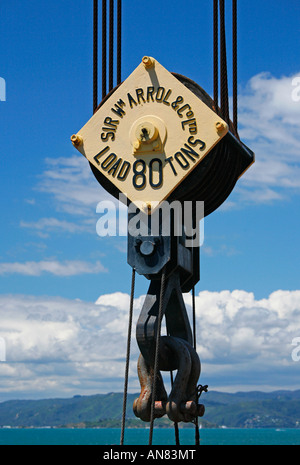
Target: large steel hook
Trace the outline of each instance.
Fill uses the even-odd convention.
[[[162,336],[161,341],[162,356],[166,350],[171,355],[169,359],[170,363],[166,363],[166,357],[163,356],[159,359],[159,369],[162,371],[170,371],[177,368],[177,373],[169,397],[168,397],[164,387],[162,377],[160,372],[158,373],[154,413],[154,417],[159,418],[166,414],[172,422],[191,422],[198,416],[204,415],[203,406],[197,406],[197,384],[201,370],[200,360],[196,352],[188,342],[179,338],[168,336]],[[135,400],[133,408],[135,415],[145,421],[150,421],[153,390],[154,371],[151,365],[147,363],[142,354],[141,354],[138,361],[138,374],[141,387],[141,392],[139,397]]]
[[[139,380],[141,387],[141,391],[140,395],[134,402],[133,406],[133,410],[136,416],[145,422],[149,422],[151,417],[152,394],[152,390],[154,382],[154,370],[152,366],[147,363],[142,354],[140,354],[137,367]],[[168,398],[161,375],[159,371],[157,378],[156,383],[156,397],[160,401],[156,402],[154,416],[156,418],[162,417],[166,413],[165,408],[161,408],[161,405],[165,405]]]

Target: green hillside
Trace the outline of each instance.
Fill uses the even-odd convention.
[[[123,395],[119,393],[111,393],[89,396],[75,396],[71,398],[46,399],[40,400],[13,400],[0,403],[0,426],[25,427],[38,427],[49,426],[56,427],[69,426],[92,427],[120,427],[122,413]],[[223,426],[241,428],[275,428],[279,427],[290,428],[300,427],[300,391],[278,391],[271,393],[255,392],[230,394],[211,391],[202,395],[201,400],[207,409],[205,415],[200,421],[204,427],[210,427]],[[136,427],[144,427],[147,426],[133,415],[132,404],[138,394],[129,394],[127,405],[127,426]],[[173,424],[166,418],[156,420],[155,426],[168,427]]]

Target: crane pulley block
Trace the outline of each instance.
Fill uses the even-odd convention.
[[[237,180],[253,161],[253,153],[230,133],[230,126],[214,110],[212,100],[196,83],[180,75],[170,73],[154,58],[144,57],[141,63],[126,80],[107,95],[91,118],[78,133],[72,136],[73,145],[86,157],[96,178],[107,191],[118,199],[120,193],[125,194],[129,203],[143,204],[144,211],[153,211],[161,201],[171,199],[183,201],[191,198],[204,201],[206,214],[217,208],[227,197],[233,188]]]

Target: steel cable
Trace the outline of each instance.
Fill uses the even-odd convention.
[[[107,93],[107,5],[106,0],[102,0],[102,100],[104,99]]]
[[[175,441],[175,442],[177,446],[180,445],[179,431],[178,422],[174,422]],[[173,378],[173,374],[172,369],[170,372],[171,388],[173,388],[174,380]],[[169,331],[168,332],[168,336],[170,336]]]
[[[122,42],[122,0],[118,0],[117,9],[117,85],[121,83],[121,62]]]
[[[96,110],[98,105],[98,0],[94,0],[93,5],[93,112],[94,114]]]
[[[160,346],[160,338],[162,318],[163,314],[164,302],[165,282],[166,278],[166,265],[162,272],[161,280],[160,299],[159,306],[157,327],[156,342],[155,352],[154,367],[154,373],[152,391],[151,414],[150,420],[149,441],[149,445],[152,445],[153,433],[154,420],[156,391],[158,371],[159,358]]]
[[[213,11],[213,72],[214,96],[215,112],[218,113],[219,111],[219,70],[218,65],[219,45],[218,32],[219,34],[218,21],[218,0],[214,0]]]
[[[232,25],[233,29],[232,34],[232,39],[233,61],[233,123],[236,133],[238,133],[238,95],[237,80],[238,82],[237,75],[237,0],[232,0]]]
[[[124,444],[125,425],[126,417],[127,395],[128,389],[129,365],[130,361],[131,337],[132,330],[133,308],[134,299],[135,281],[135,270],[133,267],[132,274],[131,290],[130,299],[129,321],[128,326],[127,349],[126,357],[125,378],[124,382],[123,403],[122,417],[120,445]]]
[[[193,345],[195,352],[197,348],[196,337],[196,315],[195,296],[195,286],[193,286],[192,291],[192,306],[193,326]],[[194,422],[195,426],[195,445],[200,445],[200,437],[199,428],[198,417],[197,415]]]
[[[109,7],[109,90],[110,92],[113,88],[113,82],[114,60],[114,0],[110,0]]]
[[[222,116],[227,123],[229,123],[229,114],[228,91],[228,85],[227,66],[226,43],[226,38],[225,15],[225,0],[220,0],[220,58],[221,64],[220,62],[221,74],[221,110]]]

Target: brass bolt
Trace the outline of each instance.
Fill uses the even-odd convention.
[[[141,145],[141,141],[137,139],[135,140],[133,145],[135,153],[138,149],[139,149]]]
[[[151,213],[152,208],[151,206],[151,202],[143,202],[142,208],[145,214],[146,214],[150,215]]]
[[[216,129],[219,133],[220,132],[225,129],[225,125],[221,122],[217,122],[216,125]]]
[[[79,135],[75,135],[75,134],[71,136],[71,140],[73,145],[77,147],[81,145],[82,145],[83,141],[83,138]]]
[[[147,56],[144,56],[142,59],[142,63],[144,64],[145,68],[149,68],[148,69],[154,66],[154,61],[151,57]]]

